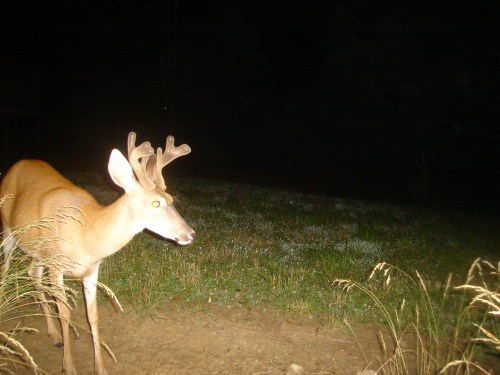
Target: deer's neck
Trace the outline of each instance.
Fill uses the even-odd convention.
[[[124,195],[110,205],[101,207],[94,212],[86,221],[87,231],[86,235],[88,247],[98,250],[97,256],[102,259],[113,254],[118,251],[123,247],[138,233],[142,230],[141,223],[137,222],[137,218],[133,211],[127,195]]]

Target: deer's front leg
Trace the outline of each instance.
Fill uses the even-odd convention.
[[[99,267],[100,263],[97,263],[87,276],[83,278],[83,284],[88,318],[93,340],[95,364],[95,373],[99,375],[108,375],[104,365],[99,329],[99,318],[97,306],[97,287]]]

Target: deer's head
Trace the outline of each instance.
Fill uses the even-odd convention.
[[[128,214],[137,225],[137,232],[146,228],[165,238],[171,239],[184,246],[194,241],[195,233],[178,213],[173,204],[173,198],[166,190],[166,185],[162,175],[162,170],[165,166],[178,157],[188,154],[192,151],[188,145],[174,146],[174,137],[170,136],[166,139],[165,151],[158,147],[156,154],[148,141],[135,147],[136,136],[135,132],[130,132],[128,138],[128,161],[119,150],[114,149],[111,154],[108,166],[109,172],[114,182],[125,190],[126,198],[130,201]]]

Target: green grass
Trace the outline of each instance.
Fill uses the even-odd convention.
[[[110,287],[120,299],[142,312],[152,311],[172,300],[197,306],[208,303],[249,306],[258,305],[265,308],[304,314],[314,314],[326,319],[340,320],[347,315],[358,321],[373,320],[376,312],[363,294],[346,295],[331,286],[337,278],[364,281],[378,262],[385,261],[409,272],[416,270],[438,291],[450,273],[464,275],[473,260],[479,256],[494,259],[500,240],[488,231],[494,222],[458,214],[309,195],[250,186],[195,180],[179,180],[168,189],[176,195],[176,206],[185,219],[198,232],[194,245],[182,247],[145,233],[139,235],[125,248],[105,261],[102,267],[100,280]],[[400,303],[393,295],[404,291],[409,299],[416,292],[411,288],[394,286],[384,297],[385,303]],[[95,185],[91,190],[101,201],[108,202],[117,195]]]
[[[383,356],[380,362],[367,364],[379,374],[492,374],[499,369],[498,360],[500,353],[500,327],[498,318],[500,317],[500,261],[496,265],[477,257],[470,267],[463,285],[454,286],[450,275],[440,297],[431,294],[429,286],[419,273],[409,274],[397,267],[386,263],[377,263],[369,278],[369,282],[380,285],[367,284],[344,279],[339,279],[334,283],[348,293],[359,291],[366,295],[377,309],[391,338],[380,339]],[[380,299],[383,291],[392,288],[395,284],[413,288],[414,294],[402,293],[399,298],[400,305],[394,309]],[[407,299],[410,294],[413,298]]]

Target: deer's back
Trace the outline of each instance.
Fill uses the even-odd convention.
[[[82,207],[97,204],[92,196],[66,179],[46,162],[35,160],[21,160],[11,167],[3,179],[0,188],[0,196],[13,195],[12,199],[7,199],[0,208],[2,213],[2,223],[9,228],[34,222],[42,217],[53,214],[58,208],[68,206]]]

